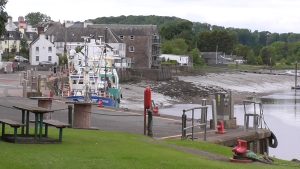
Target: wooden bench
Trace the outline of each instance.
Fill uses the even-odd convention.
[[[62,138],[63,128],[65,128],[69,126],[70,125],[56,120],[43,120],[43,122],[45,125],[45,135],[47,138],[48,134],[48,126],[52,126],[58,128],[59,130],[59,142],[62,142]]]
[[[25,125],[18,122],[8,119],[0,119],[0,123],[2,123],[2,138],[4,138],[5,134],[5,124],[6,124],[14,128],[14,142],[16,142],[17,136],[17,129],[22,126],[23,126]]]

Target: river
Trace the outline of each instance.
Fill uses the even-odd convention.
[[[300,91],[287,91],[280,93],[276,93],[260,98],[263,104],[263,111],[265,120],[268,126],[275,134],[279,142],[278,147],[274,149],[270,147],[270,156],[274,156],[281,159],[290,160],[294,158],[300,159]],[[160,113],[165,114],[178,116],[182,116],[182,110],[185,109],[195,107],[200,105],[192,104],[176,104],[169,108],[160,109]],[[234,110],[238,125],[243,125],[243,118],[244,112],[243,105],[235,105]],[[209,105],[208,112],[208,119],[211,119],[211,108]]]

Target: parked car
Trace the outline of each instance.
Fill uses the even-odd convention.
[[[27,63],[30,61],[22,56],[18,56],[18,55],[14,57],[14,60],[17,62],[23,62]]]
[[[43,61],[39,62],[39,65],[43,67],[44,66],[50,66],[55,65],[50,61]]]

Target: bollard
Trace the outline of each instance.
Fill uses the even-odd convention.
[[[153,125],[153,114],[152,110],[147,109],[149,110],[147,110],[148,116],[148,121],[147,130],[147,134],[149,137],[153,137],[153,131],[152,133],[153,129],[152,131]]]
[[[200,122],[203,123],[201,124],[206,123],[206,117],[204,116],[206,116],[204,112],[206,110],[202,109],[201,110],[201,117]],[[202,106],[206,106],[207,104],[207,99],[202,99]],[[202,131],[206,126],[201,126]]]
[[[214,98],[212,101],[212,112],[213,122],[213,126],[211,126],[211,129],[217,130],[217,118],[216,105],[216,101]]]
[[[40,93],[41,91],[41,75],[39,74],[37,78],[37,92]]]
[[[73,119],[73,109],[72,105],[68,105],[68,118],[69,128],[72,128],[73,126],[72,117]]]
[[[23,97],[26,98],[27,96],[27,80],[23,80],[23,85],[22,83],[23,87]]]
[[[186,126],[186,117],[185,110],[183,110],[182,121],[182,137],[180,138],[185,139],[186,137],[186,128],[185,130]]]

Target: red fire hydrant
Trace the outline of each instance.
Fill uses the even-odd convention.
[[[98,101],[98,107],[103,107],[103,103],[101,99]]]
[[[226,133],[224,125],[224,122],[222,121],[218,121],[217,130],[216,134],[217,133],[218,134],[222,134]]]

